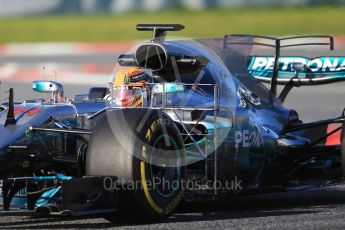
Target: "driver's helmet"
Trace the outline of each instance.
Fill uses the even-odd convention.
[[[147,101],[147,96],[148,84],[151,78],[149,76],[144,70],[137,68],[129,68],[118,71],[115,75],[112,85],[113,89],[113,99],[115,106],[122,107],[140,107],[144,106]]]

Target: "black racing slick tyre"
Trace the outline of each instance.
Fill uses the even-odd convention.
[[[185,173],[184,162],[185,154],[183,141],[178,129],[173,121],[164,113],[158,110],[138,109],[125,109],[121,110],[113,110],[107,111],[105,116],[98,122],[92,134],[88,148],[86,160],[86,174],[94,176],[111,176],[117,178],[114,188],[114,197],[118,212],[105,216],[106,219],[113,222],[117,222],[125,220],[136,221],[157,221],[166,217],[173,212],[180,202],[182,198],[182,184]]]

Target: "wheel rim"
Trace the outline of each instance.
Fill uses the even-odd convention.
[[[154,147],[152,152],[150,155],[150,163],[152,162],[152,159],[155,154],[162,154],[164,151],[161,150],[170,150],[169,153],[172,150],[175,150],[176,158],[176,167],[165,167],[164,165],[160,166],[152,164],[150,164],[150,170],[149,170],[151,179],[154,183],[153,188],[161,197],[165,198],[169,198],[173,196],[180,187],[181,173],[181,158],[177,143],[170,135],[165,134],[158,137],[155,142],[153,146]],[[171,146],[167,146],[165,139],[168,138],[170,142]]]

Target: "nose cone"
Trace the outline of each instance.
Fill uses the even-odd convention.
[[[7,117],[7,109],[1,112],[0,113],[0,150],[10,145],[15,143],[23,137],[25,136],[25,132],[32,126],[39,126],[47,122],[51,118],[58,120],[68,120],[75,119],[76,115],[76,111],[74,107],[70,105],[64,104],[48,104],[46,105],[30,104],[25,105],[23,104],[14,107],[14,116],[17,124],[12,124],[5,126],[6,121]]]
[[[5,127],[4,125],[0,125],[0,150],[1,150],[10,145],[20,138],[25,134],[25,132],[29,127],[26,125],[9,125]]]

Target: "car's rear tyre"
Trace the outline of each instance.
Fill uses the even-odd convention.
[[[119,211],[116,213],[107,215],[105,218],[110,221],[115,222],[124,220],[139,221],[156,221],[167,216],[173,212],[180,202],[182,198],[182,182],[185,174],[184,163],[185,154],[183,141],[177,127],[171,119],[165,114],[159,111],[155,111],[140,109],[129,109],[125,110],[118,110],[108,111],[105,117],[99,121],[92,135],[88,148],[86,163],[86,175],[113,176],[118,177],[118,182],[116,186],[115,197]],[[167,153],[171,155],[167,157],[167,165],[165,165],[164,157],[158,157]]]

